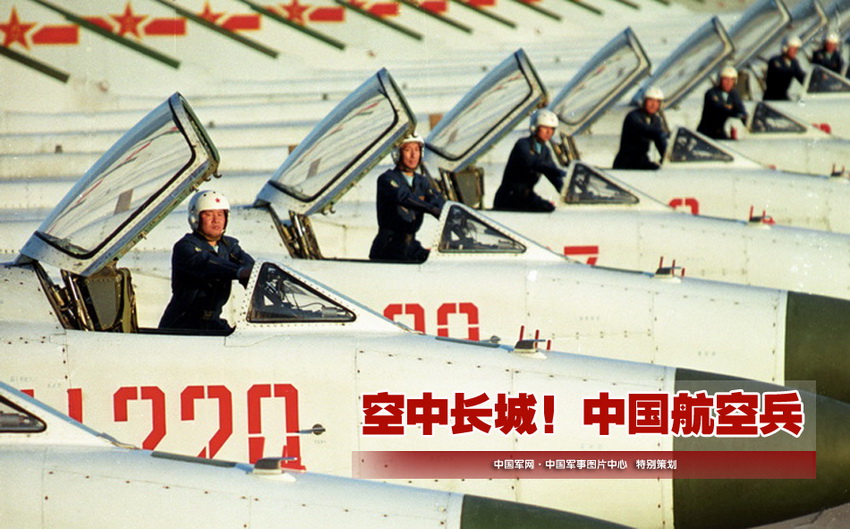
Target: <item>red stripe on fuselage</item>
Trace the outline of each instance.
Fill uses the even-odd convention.
[[[186,35],[186,20],[182,18],[156,18],[144,27],[144,34],[151,36],[182,36]]]
[[[41,28],[32,35],[32,43],[40,45],[69,44],[79,44],[79,27],[75,25],[50,25]]]
[[[261,27],[259,15],[232,15],[222,25],[223,28],[232,31],[236,31],[259,30]]]
[[[319,7],[310,12],[308,19],[311,21],[320,22],[344,22],[344,8],[341,6],[334,7],[333,5],[328,7]]]

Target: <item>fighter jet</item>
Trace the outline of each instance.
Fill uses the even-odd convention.
[[[396,140],[413,129],[414,119],[387,71],[379,72],[337,106],[295,150],[260,193],[261,206],[231,209],[230,222],[245,248],[256,248],[298,267],[300,271],[324,283],[337,285],[344,293],[419,331],[450,337],[511,343],[524,337],[550,340],[555,349],[728,373],[768,381],[817,379],[819,392],[850,400],[846,384],[836,376],[835,361],[844,362],[844,326],[838,324],[848,305],[845,301],[778,290],[761,289],[680,277],[682,270],[664,269],[655,274],[628,272],[586,266],[569,260],[460,203],[448,203],[431,235],[432,253],[422,264],[383,262],[346,258],[324,258],[323,245],[337,241],[360,242],[362,248],[369,248],[362,227],[352,226],[354,218],[329,214],[334,223],[311,221],[313,212],[326,209],[369,168],[383,158]],[[186,229],[185,215],[172,215],[140,244],[146,250],[129,253],[123,261],[133,272],[143,326],[155,326],[170,296],[170,248]],[[529,81],[508,64],[509,78],[523,85]],[[233,302],[231,318],[237,318],[245,303]],[[499,93],[525,91],[508,83]],[[25,246],[24,255],[42,261]],[[670,214],[674,220],[691,216]],[[33,242],[51,237],[36,235]]]
[[[792,31],[804,28],[803,36],[816,34],[825,25],[818,2],[799,2],[794,9],[794,20],[782,1],[764,0],[751,5],[727,32],[717,17],[709,20],[688,37],[645,79],[628,104],[613,106],[619,97],[633,88],[633,83],[644,76],[632,76],[623,90],[611,69],[601,76],[614,81],[619,86],[594,85],[599,94],[580,82],[601,75],[590,66],[599,63],[598,57],[586,65],[554,100],[564,100],[559,104],[564,125],[576,135],[592,126],[593,135],[577,137],[576,141],[586,147],[582,153],[589,161],[608,166],[616,149],[624,113],[636,105],[650,86],[662,89],[665,97],[663,115],[671,131],[680,126],[695,128],[700,119],[703,103],[703,94],[724,65],[735,65],[739,72],[738,88],[745,100],[749,116],[746,123],[729,119],[730,134],[738,140],[722,140],[723,146],[735,152],[734,158],[746,157],[771,168],[826,176],[844,174],[850,154],[850,141],[843,135],[834,134],[841,128],[842,93],[849,90],[847,80],[819,68],[812,69],[804,84],[805,102],[758,101],[762,91],[764,72],[755,66],[763,53],[778,53],[780,41]],[[738,161],[726,158],[725,168],[738,167]],[[593,116],[585,116],[586,110],[593,110]]]
[[[735,221],[679,214],[638,189],[642,175],[626,174],[632,185],[579,161],[567,166],[567,175],[554,212],[541,214],[489,210],[485,213],[491,219],[553,249],[594,265],[650,271],[672,266],[674,260],[689,276],[799,291],[842,298],[850,298],[850,236],[769,225],[766,218]],[[426,167],[438,174],[450,197],[478,207],[491,200],[492,192],[483,197],[482,189],[496,189],[504,165],[490,162],[476,168],[472,165],[546,97],[527,55],[519,51],[494,68],[443,118],[426,139]],[[339,257],[363,257],[375,232],[374,178],[360,189],[352,189],[336,207],[337,214],[313,218],[324,255]],[[593,63],[595,73],[610,68],[618,72],[630,72],[630,54],[637,44],[628,30],[605,53],[605,58]],[[278,214],[301,207],[305,200],[289,199],[281,183],[292,162],[288,160],[259,195],[259,201],[273,203]],[[345,186],[341,184],[328,190],[302,213],[309,214],[334,203]],[[686,170],[678,181],[705,180],[706,172],[699,178]],[[693,146],[699,138],[687,142],[683,131],[674,143]],[[296,163],[309,164],[319,158],[311,156]],[[598,82],[609,76],[603,73],[593,79]],[[752,216],[764,217],[760,210]]]
[[[839,32],[842,40],[846,40],[848,33],[846,14],[846,6],[842,0],[823,3],[813,0],[785,4],[782,0],[763,0],[749,7],[746,14],[729,31],[736,48],[734,62],[739,69],[746,68],[750,74],[747,86],[755,99],[763,94],[765,71],[763,60],[779,53],[787,38],[795,36],[804,44],[797,58],[805,65],[809,62],[804,49],[819,36],[833,30]],[[850,138],[848,123],[847,104],[850,85],[847,79],[821,67],[809,65],[806,77],[802,85],[794,83],[789,91],[790,101],[771,101],[771,105],[780,110],[801,117],[805,123],[814,123],[840,138]],[[846,164],[846,157],[841,161]]]
[[[299,528],[336,525],[355,528],[494,527],[494,519],[502,526],[616,529],[623,526],[563,512],[475,496],[378,483],[282,469],[283,458],[262,458],[253,465],[139,449],[96,431],[0,382],[0,484],[4,492],[0,500],[4,528],[161,528],[172,527],[279,528],[283,519],[288,527]]]
[[[765,0],[752,5],[727,32],[716,17],[705,24],[682,42],[658,67],[630,100],[635,106],[648,86],[660,88],[665,95],[664,115],[672,131],[678,126],[695,128],[701,117],[704,91],[715,81],[722,67],[733,64],[739,72],[737,88],[747,103],[749,117],[746,123],[730,119],[730,134],[739,140],[721,140],[725,146],[767,166],[784,170],[827,176],[843,172],[850,157],[850,140],[832,134],[834,122],[840,121],[840,108],[834,108],[831,116],[818,119],[803,114],[806,104],[785,105],[776,101],[759,102],[763,80],[764,74],[753,65],[766,51],[771,55],[778,52],[780,40],[790,32],[787,28],[791,18],[782,1]],[[839,92],[848,90],[847,80],[828,72],[812,71],[805,85],[820,93],[814,99],[829,99],[838,105]],[[622,118],[618,114],[593,127],[597,133],[602,130],[618,133]],[[806,24],[794,24],[795,29],[812,26],[804,35],[814,35],[823,25],[823,20],[817,16]],[[822,15],[816,1],[799,2],[795,7],[795,14],[801,10]]]
[[[204,334],[139,327],[135,315],[136,299],[132,274],[113,264],[219,165],[214,146],[184,100],[176,94],[126,134],[81,180],[27,243],[18,259],[0,269],[0,369],[12,384],[98,429],[140,444],[143,449],[253,462],[272,455],[287,458],[282,468],[374,477],[531,503],[640,527],[698,527],[712,519],[715,526],[746,527],[816,511],[850,500],[846,457],[838,447],[849,410],[846,404],[797,390],[769,385],[744,389],[740,379],[721,392],[714,387],[718,376],[691,370],[552,352],[528,339],[511,346],[422,335],[391,321],[280,263],[258,258],[230,333]],[[701,294],[687,282],[619,274],[620,282],[603,281],[599,271],[558,258],[560,267],[588,270],[591,280],[556,281],[540,260],[523,280],[546,282],[550,290],[568,288],[586,306],[601,300],[611,288],[631,313],[647,307],[651,319],[665,320],[643,332],[636,326],[622,327],[628,316],[613,315],[622,332],[597,335],[629,345],[652,341],[656,330],[677,341],[669,349],[685,349],[687,319],[703,318],[704,334],[689,339],[710,340],[713,333],[728,333],[725,341],[748,344],[726,360],[804,382],[815,378],[783,361],[797,355],[782,344],[785,333],[797,337],[797,314],[785,325],[786,293],[707,284]],[[577,451],[652,451],[672,460],[678,451],[768,449],[776,446],[801,464],[792,477],[817,479],[762,480],[729,467],[715,479],[678,480],[674,474],[643,474],[644,479],[522,479],[513,454],[522,458],[522,470],[557,471]],[[643,394],[658,402],[681,391],[705,399],[723,392],[720,410],[731,397],[770,402],[758,417],[757,439],[701,430],[697,436],[633,433],[619,416],[594,411]],[[410,130],[409,115],[389,77],[383,72],[343,106],[349,119],[332,121],[336,142],[305,142],[302,149],[314,153],[345,144],[343,132],[355,130],[377,154]],[[466,474],[431,474],[430,452],[497,452],[483,467],[486,472],[509,470],[490,479],[466,479]],[[390,462],[374,463],[373,455],[394,457],[393,451],[424,452],[430,459],[395,476],[380,474]],[[803,296],[795,299],[813,305],[808,317],[821,317],[817,304],[826,303],[843,319],[843,303]],[[723,308],[694,316],[688,312],[691,296]],[[356,281],[387,289],[391,273],[369,279],[365,267]],[[723,357],[713,344],[693,351],[719,366]],[[338,158],[332,172],[371,161],[366,158]],[[499,243],[499,234],[469,218],[466,229],[483,227],[489,244]],[[478,278],[468,273],[467,282],[485,281],[480,264],[502,267],[486,259],[477,261]],[[560,452],[537,462],[531,453],[555,448]],[[302,175],[317,177],[325,167],[315,162]],[[509,246],[514,257],[539,251]],[[643,471],[647,465],[624,460],[626,468]],[[377,117],[390,117],[396,124],[387,131]],[[805,345],[801,364],[815,366]],[[810,421],[816,408],[819,418],[817,436]],[[831,387],[826,379],[818,379],[818,390]],[[671,320],[656,310],[676,311]],[[546,303],[547,314],[562,309]],[[843,373],[830,361],[830,374]],[[491,276],[498,284],[508,275]],[[805,322],[804,332],[817,332]]]
[[[690,129],[671,126],[672,135],[660,171],[606,170],[620,181],[639,188],[662,201],[687,212],[736,219],[769,216],[778,224],[846,233],[850,232],[850,218],[839,205],[850,199],[850,187],[846,178],[792,173],[760,167],[729,146],[743,147],[759,140],[749,136],[741,141],[715,142]],[[568,150],[572,147],[571,157],[589,161],[605,167],[610,166],[617,148],[622,119],[609,120],[601,132],[597,126],[600,116],[613,110],[615,103],[646,70],[648,61],[639,43],[630,31],[626,30],[597,53],[553,99],[549,107],[560,116],[562,133],[570,137],[561,144]],[[693,60],[704,65],[700,72],[714,72],[719,63],[711,52],[723,46],[717,29],[707,28],[673,54],[674,59],[655,78],[671,98],[686,91],[687,81],[696,73],[687,69],[694,54],[700,52]],[[750,125],[762,130],[806,130],[803,124],[776,111],[770,103],[760,103],[751,113]],[[806,157],[818,159],[836,143],[812,137],[816,145]],[[766,140],[760,143],[778,157],[786,150],[784,141]],[[612,57],[617,58],[620,69],[605,68],[605,61]],[[594,126],[593,135],[581,133]],[[845,150],[850,142],[840,140]],[[671,111],[667,115],[676,115],[679,111]],[[622,116],[622,108],[614,114]]]

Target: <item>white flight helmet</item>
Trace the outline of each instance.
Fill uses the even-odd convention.
[[[824,38],[824,42],[827,43],[839,44],[840,40],[840,36],[836,33],[835,32],[831,32]]]
[[[795,48],[799,49],[803,45],[801,40],[797,35],[793,35],[784,38],[782,44],[782,51],[783,53],[787,52],[789,48]]]
[[[395,165],[398,166],[400,162],[401,158],[400,153],[402,146],[409,143],[418,143],[422,151],[422,155],[424,156],[424,152],[425,142],[423,138],[418,134],[415,131],[405,136],[399,144],[397,148],[392,151],[392,159]],[[420,163],[421,165],[421,158]]]
[[[653,99],[657,100],[662,101],[664,100],[664,96],[663,92],[659,87],[655,86],[648,87],[643,96],[644,103],[648,99]]]
[[[550,127],[554,129],[557,128],[559,120],[557,116],[553,111],[543,108],[541,108],[532,113],[530,120],[530,132],[535,133],[540,126]]]
[[[229,214],[230,207],[229,203],[225,196],[216,191],[210,190],[205,190],[197,193],[190,198],[188,213],[188,219],[190,226],[193,231],[197,231],[199,224],[199,216],[202,211],[213,210],[223,210]]]
[[[725,78],[729,78],[737,80],[738,76],[738,73],[734,66],[728,65],[723,67],[719,73],[718,79],[722,79]]]

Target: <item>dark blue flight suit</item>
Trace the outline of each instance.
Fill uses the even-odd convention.
[[[196,233],[188,233],[173,246],[172,261],[172,297],[159,323],[159,327],[165,329],[182,329],[227,331],[231,329],[227,321],[221,318],[222,308],[230,297],[232,280],[238,279],[239,270],[243,267],[252,267],[255,260],[239,246],[237,239],[224,235],[215,250],[206,239]]]
[[[651,143],[654,143],[662,157],[666,151],[668,135],[665,131],[662,119],[657,113],[650,115],[642,108],[637,108],[628,113],[623,124],[619,149],[613,164],[613,169],[659,169],[659,164],[650,161],[648,154]]]
[[[697,131],[713,139],[730,139],[724,130],[727,118],[739,118],[746,121],[746,110],[739,94],[735,89],[725,93],[720,87],[714,87],[705,92],[702,114]]]
[[[377,183],[376,205],[379,230],[371,246],[369,257],[374,260],[386,260],[410,262],[422,262],[426,260],[429,252],[414,237],[421,226],[426,212],[438,218],[445,201],[444,197],[430,184],[429,180],[419,173],[415,173],[410,186],[399,168],[384,171],[379,177]]]
[[[844,68],[844,61],[839,51],[837,50],[831,53],[827,53],[823,48],[814,52],[811,63],[814,65],[819,65],[840,75],[842,75],[842,71]]]
[[[503,173],[503,178],[494,198],[494,209],[499,210],[531,211],[536,212],[551,212],[555,207],[548,201],[536,194],[533,189],[543,174],[560,193],[563,186],[563,179],[566,173],[556,166],[548,146],[536,140],[535,136],[529,136],[518,140],[511,152]]]
[[[766,86],[763,98],[765,100],[789,100],[788,93],[787,93],[793,79],[795,79],[802,84],[805,79],[805,73],[797,59],[789,59],[783,55],[779,55],[769,59],[766,77]]]

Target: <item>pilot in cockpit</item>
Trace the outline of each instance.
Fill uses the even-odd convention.
[[[374,260],[385,260],[411,262],[422,262],[426,260],[429,253],[414,237],[421,226],[426,213],[439,218],[445,201],[441,193],[435,189],[420,166],[424,144],[424,140],[414,132],[403,139],[397,150],[393,151],[394,168],[386,171],[378,177],[376,203],[379,230],[371,246],[369,257]]]
[[[646,89],[641,106],[631,111],[626,115],[622,128],[619,150],[613,163],[613,169],[658,170],[660,165],[650,160],[649,155],[651,143],[655,145],[662,160],[666,152],[669,135],[659,114],[663,102],[664,96],[661,89],[653,86]]]
[[[540,212],[552,212],[555,208],[554,204],[535,193],[534,188],[542,174],[549,180],[559,193],[563,187],[565,172],[556,165],[547,144],[553,135],[558,124],[558,116],[548,109],[540,109],[532,113],[530,127],[531,135],[518,140],[512,149],[505,167],[501,184],[495,195],[493,206],[495,210],[506,210]]]
[[[730,139],[725,129],[727,120],[731,118],[737,118],[746,123],[747,113],[742,100],[735,87],[738,77],[737,70],[730,64],[721,69],[718,79],[717,85],[712,87],[705,93],[703,109],[697,131],[713,139]]]
[[[228,322],[221,317],[222,308],[229,299],[232,281],[238,279],[245,287],[255,260],[240,247],[237,239],[224,235],[229,217],[229,203],[223,195],[215,191],[207,190],[196,193],[190,200],[188,218],[192,232],[185,235],[174,245],[172,256],[172,297],[159,323],[160,329],[181,329],[215,331],[232,331]]]
[[[844,69],[844,61],[839,49],[840,41],[840,36],[834,32],[830,32],[824,39],[821,48],[815,51],[813,54],[811,62],[814,65],[819,65],[841,76]]]
[[[794,78],[802,85],[806,74],[796,57],[802,43],[801,39],[796,36],[790,36],[783,39],[781,54],[773,57],[769,61],[765,81],[765,88],[763,99],[767,101],[772,100],[789,100],[788,90]]]

